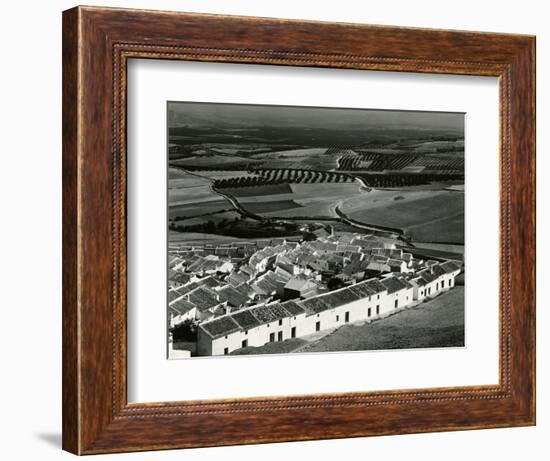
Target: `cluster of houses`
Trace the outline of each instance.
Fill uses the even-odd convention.
[[[339,232],[308,241],[277,239],[254,242],[235,242],[228,245],[181,247],[169,252],[169,286],[168,297],[170,324],[172,328],[187,319],[198,325],[197,355],[227,355],[237,349],[306,336],[351,322],[376,319],[453,287],[455,278],[461,271],[462,262],[422,259],[397,248],[394,240],[377,236]]]

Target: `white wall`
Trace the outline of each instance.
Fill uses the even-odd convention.
[[[71,455],[60,451],[61,391],[61,10],[74,6],[77,1],[54,0],[47,2],[4,2],[0,27],[2,50],[2,83],[0,87],[0,113],[2,117],[0,188],[2,219],[0,246],[0,267],[2,319],[0,334],[3,378],[1,388],[4,398],[0,416],[3,428],[2,457],[6,459],[72,459]],[[541,154],[550,150],[548,131],[550,103],[547,83],[550,79],[550,33],[545,2],[533,0],[519,2],[466,0],[450,3],[427,1],[360,2],[353,0],[333,2],[282,0],[260,2],[256,0],[133,0],[85,0],[89,4],[294,18],[537,34],[538,78],[537,98],[538,102],[539,191],[538,210],[548,209],[549,180],[544,185],[541,178],[550,174],[548,157]],[[501,461],[521,459],[547,459],[550,418],[548,391],[550,387],[548,317],[548,294],[543,289],[548,276],[550,254],[542,236],[550,234],[550,218],[539,216],[538,317],[538,426],[534,428],[506,429],[252,446],[120,455],[93,459],[194,460],[306,459],[327,460],[368,456],[372,458],[420,460],[424,461],[477,459],[481,454]]]

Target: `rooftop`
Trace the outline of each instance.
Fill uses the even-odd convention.
[[[224,336],[237,331],[242,330],[238,323],[233,319],[231,315],[224,315],[213,320],[199,324],[200,329],[201,328],[209,335],[213,338]]]

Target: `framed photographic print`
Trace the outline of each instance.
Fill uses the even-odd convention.
[[[528,425],[535,424],[535,39],[527,36],[86,7],[77,7],[63,13],[63,447],[70,452],[85,454]]]

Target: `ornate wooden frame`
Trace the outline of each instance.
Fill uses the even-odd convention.
[[[83,454],[361,436],[528,425],[535,424],[535,38],[527,36],[345,24],[85,7],[79,7],[63,12],[63,449]],[[126,403],[126,224],[125,219],[126,63],[131,58],[207,61],[497,76],[500,81],[501,238],[500,285],[500,383],[495,386],[460,387],[398,391],[138,404]]]

